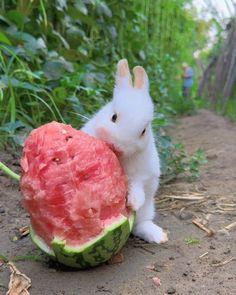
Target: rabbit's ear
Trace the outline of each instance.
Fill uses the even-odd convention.
[[[128,63],[126,59],[123,59],[119,61],[117,65],[116,82],[116,87],[125,86],[132,86],[132,80],[129,68]]]
[[[148,90],[149,86],[148,79],[148,77],[143,67],[139,66],[135,66],[133,70],[134,76],[134,88]]]

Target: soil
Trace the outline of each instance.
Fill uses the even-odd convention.
[[[226,230],[224,227],[236,221],[236,125],[208,111],[204,110],[192,116],[183,118],[168,130],[176,142],[182,142],[190,154],[200,147],[204,150],[209,162],[201,168],[201,178],[194,182],[190,182],[184,177],[179,177],[176,181],[163,185],[158,192],[157,201],[157,212],[156,222],[169,232],[169,242],[160,245],[149,244],[131,237],[122,251],[125,260],[119,264],[105,264],[91,270],[75,271],[63,268],[51,263],[30,261],[25,258],[15,263],[19,270],[32,279],[32,286],[29,290],[31,295],[67,295],[112,294],[116,295],[141,294],[177,294],[181,295],[190,294],[212,295],[219,294],[236,295],[236,227]],[[21,198],[17,182],[0,174],[0,254],[11,258],[16,256],[41,255],[32,243],[29,236],[19,238],[19,229],[29,224],[29,219],[21,205]],[[6,264],[0,264],[0,294],[7,293],[10,272]],[[18,156],[5,151],[0,154],[0,159],[14,170],[19,172]],[[206,232],[191,222],[196,219],[210,231],[208,237]],[[154,284],[152,277],[158,277],[161,283],[160,287]],[[181,197],[186,197],[191,200],[180,200]]]

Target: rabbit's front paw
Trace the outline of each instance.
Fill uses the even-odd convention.
[[[128,206],[129,206],[135,211],[136,211],[142,207],[144,203],[145,199],[145,197],[144,193],[139,193],[141,192],[134,194],[132,193],[128,194],[128,203],[127,201]]]
[[[150,243],[154,242],[155,243],[164,243],[168,241],[168,239],[167,235],[163,230],[163,229],[155,224],[151,221],[143,221],[136,225],[133,231],[133,234],[141,238]]]

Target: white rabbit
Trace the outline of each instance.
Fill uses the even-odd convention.
[[[134,88],[133,86],[128,64],[126,59],[121,59],[117,65],[116,84],[114,90],[112,101],[99,110],[92,119],[88,121],[82,129],[85,132],[108,143],[119,155],[120,162],[124,170],[128,177],[128,204],[132,209],[136,211],[136,219],[133,234],[149,242],[163,243],[168,240],[167,235],[161,228],[153,223],[155,213],[154,204],[154,197],[159,184],[160,168],[159,157],[155,145],[151,126],[151,122],[153,118],[153,104],[149,92],[148,77],[143,67],[137,66],[133,69],[134,77]]]

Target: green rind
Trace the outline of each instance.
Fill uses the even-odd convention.
[[[131,213],[128,218],[129,219],[130,233],[132,230],[134,225],[135,219],[135,215],[136,217],[135,211]]]
[[[88,268],[96,266],[108,260],[122,248],[127,240],[129,236],[130,232],[130,226],[128,218],[123,218],[119,223],[114,225],[108,229],[94,241],[94,240],[88,245],[86,247],[78,248],[67,247],[64,242],[58,239],[54,239],[52,242],[52,247],[54,251],[56,257],[59,262],[68,266],[78,268]]]
[[[88,268],[96,266],[108,260],[122,248],[126,242],[129,236],[133,226],[135,217],[132,213],[129,218],[123,217],[117,222],[112,224],[112,225],[104,230],[103,233],[88,243],[85,244],[81,247],[70,247],[65,245],[65,241],[59,238],[55,238],[51,243],[52,250],[38,237],[34,233],[31,228],[31,236],[34,243],[44,252],[61,263],[68,266],[80,269]]]
[[[46,254],[50,256],[50,257],[55,259],[55,255],[52,249],[50,249],[46,243],[38,236],[35,233],[31,226],[30,227],[30,235],[32,240],[35,245],[39,248]]]

